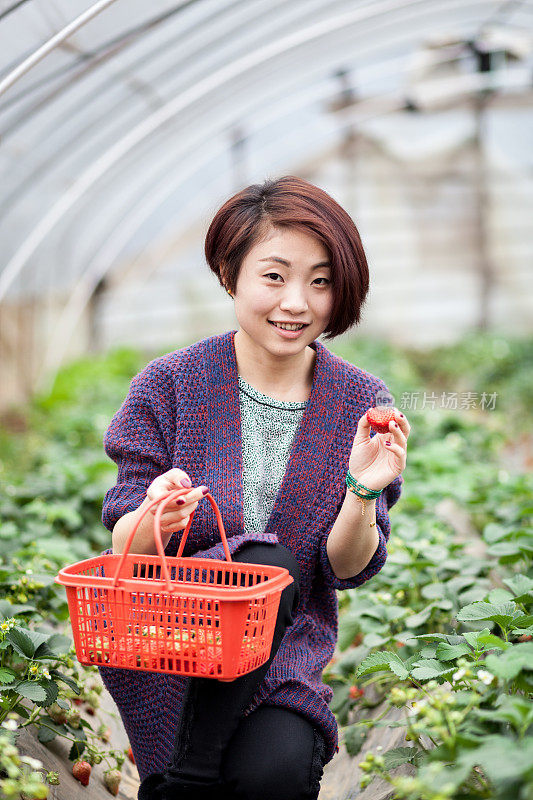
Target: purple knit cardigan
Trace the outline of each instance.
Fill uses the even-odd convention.
[[[327,762],[339,751],[337,721],[329,706],[333,692],[321,679],[322,672],[332,657],[338,633],[338,603],[336,590],[356,588],[376,574],[385,564],[390,527],[388,511],[400,496],[403,479],[400,475],[384,489],[375,505],[380,544],[366,568],[353,578],[337,579],[326,552],[326,540],[344,501],[347,463],[360,416],[375,403],[375,392],[388,389],[381,380],[330,352],[318,339],[310,345],[317,351],[312,390],[292,447],[286,470],[265,533],[244,534],[240,413],[234,329],[155,359],[133,379],[127,397],[108,428],[104,441],[105,451],[118,465],[117,483],[105,495],[102,520],[110,531],[121,516],[139,507],[153,478],[176,466],[186,471],[195,485],[207,484],[220,509],[232,555],[245,541],[280,542],[294,554],[301,572],[300,599],[294,623],[288,628],[270,668],[246,710],[245,716],[263,703],[293,709],[319,727],[325,739]],[[171,760],[180,707],[189,678],[99,666],[102,679],[117,704],[134,753],[141,779],[166,767]],[[207,501],[198,503],[183,555],[225,560],[213,509]],[[183,531],[172,534],[165,554],[175,556]]]

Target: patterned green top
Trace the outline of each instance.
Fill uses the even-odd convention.
[[[283,401],[272,398],[260,392],[238,375],[241,416],[243,455],[243,504],[245,532],[264,532],[285,472],[293,441],[308,401],[301,402]]]

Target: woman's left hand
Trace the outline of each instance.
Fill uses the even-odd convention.
[[[377,434],[370,438],[371,427],[365,412],[359,421],[349,460],[349,471],[354,478],[369,489],[382,490],[392,482],[404,470],[406,463],[407,440],[411,429],[406,417],[394,407],[394,419],[389,424],[389,433]]]

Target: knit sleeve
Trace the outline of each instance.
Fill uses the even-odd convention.
[[[387,549],[386,544],[390,536],[391,526],[388,511],[399,499],[404,479],[401,474],[391,482],[381,493],[376,502],[376,525],[379,536],[379,541],[376,551],[364,569],[355,576],[343,579],[337,577],[330,563],[327,552],[327,539],[328,533],[322,537],[320,544],[320,561],[326,582],[338,590],[355,588],[363,584],[380,571],[385,563],[387,556]]]
[[[132,380],[128,394],[124,402],[113,418],[104,436],[104,450],[117,465],[118,469],[116,484],[107,491],[103,501],[102,522],[111,532],[119,518],[139,507],[151,482],[159,475],[172,468],[172,460],[164,431],[175,430],[175,414],[172,409],[175,404],[175,392],[171,381],[161,366],[161,359],[156,359]]]

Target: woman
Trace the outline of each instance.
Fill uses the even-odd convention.
[[[232,560],[286,566],[294,580],[282,593],[270,659],[265,665],[232,682],[102,668],[102,679],[117,702],[142,779],[140,800],[195,797],[298,800],[317,797],[323,768],[338,749],[337,723],[328,705],[333,693],[320,676],[331,659],[337,636],[338,606],[336,590],[358,587],[383,568],[390,529],[388,511],[400,496],[410,424],[397,409],[388,433],[372,435],[365,413],[387,389],[382,380],[332,354],[316,337],[332,338],[358,323],[369,285],[368,267],[358,231],[348,214],[323,190],[297,177],[289,176],[248,187],[229,199],[216,214],[206,235],[206,262],[234,300],[239,329],[205,339],[152,361],[136,378],[105,436],[105,452],[119,464],[117,482],[104,499],[103,522],[112,531],[113,553],[122,552],[133,523],[152,500],[177,487],[191,489],[162,514],[162,537],[166,555],[175,555],[190,515],[195,512],[183,555],[225,559],[211,504],[200,502],[209,490],[220,507]],[[152,527],[154,508],[138,529],[129,552],[156,553]]]

